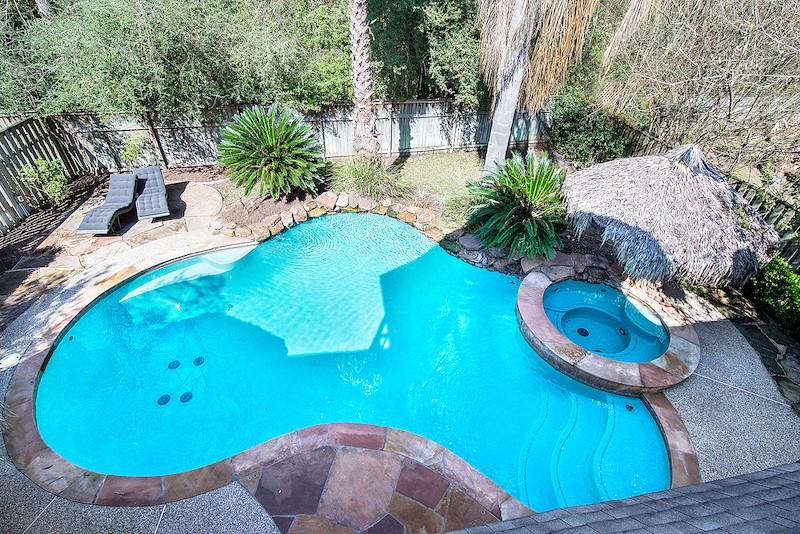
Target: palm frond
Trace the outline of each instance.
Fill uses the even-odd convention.
[[[631,0],[627,9],[620,23],[608,44],[604,52],[601,65],[601,74],[606,75],[614,58],[624,45],[628,43],[631,39],[648,19],[653,10],[658,6],[661,0]]]
[[[478,0],[479,16],[478,21],[481,32],[481,69],[488,86],[496,94],[501,90],[513,71],[517,67],[519,54],[524,53],[528,59],[520,104],[531,110],[539,110],[550,95],[564,80],[569,69],[580,56],[586,31],[599,0]]]
[[[232,123],[221,131],[222,141],[218,149],[221,162],[232,181],[244,189],[245,194],[249,194],[257,187],[260,195],[270,194],[273,198],[290,193],[293,189],[314,192],[325,165],[320,148],[309,125],[293,110],[273,105],[266,109],[258,105],[245,110],[234,118]]]

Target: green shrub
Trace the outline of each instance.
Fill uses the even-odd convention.
[[[387,166],[381,159],[358,159],[339,165],[335,168],[331,182],[333,189],[341,191],[349,191],[376,199],[381,199],[387,197],[406,197],[412,192],[412,188],[404,181],[399,171],[391,166]]]
[[[248,194],[257,186],[261,195],[268,193],[275,198],[289,193],[294,189],[316,193],[316,187],[325,166],[320,148],[308,124],[293,110],[273,104],[268,108],[257,106],[250,108],[235,116],[232,123],[221,131],[222,142],[219,147],[220,160],[230,178]]]
[[[788,262],[782,258],[775,258],[756,275],[752,279],[749,289],[758,308],[770,314],[786,333],[796,337],[800,337],[800,276],[796,273]]]
[[[580,166],[585,166],[622,157],[626,145],[624,124],[601,109],[592,106],[586,98],[575,93],[568,93],[555,99],[553,107],[553,120],[549,134],[552,145],[555,150]]]
[[[538,159],[530,154],[525,160],[517,153],[504,163],[485,180],[468,185],[477,202],[477,207],[470,217],[468,223],[485,246],[508,248],[510,255],[527,256],[542,254],[550,259],[562,245],[558,232],[565,222],[565,211],[561,199],[561,188],[565,172],[547,158]]]
[[[64,201],[68,196],[67,179],[62,169],[60,161],[56,160],[49,161],[42,159],[36,159],[33,165],[25,165],[20,169],[19,174],[20,178],[30,187],[43,195],[48,203],[57,205]]]
[[[136,134],[124,140],[121,146],[119,154],[121,160],[130,167],[138,158],[142,156],[144,148],[147,143],[147,139],[144,135]]]

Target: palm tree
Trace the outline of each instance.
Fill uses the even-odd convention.
[[[481,30],[481,65],[483,74],[494,96],[492,125],[484,169],[487,174],[497,169],[497,163],[505,159],[515,112],[520,105],[535,113],[564,79],[570,66],[580,57],[585,33],[599,0],[479,0],[479,23]]]
[[[379,143],[376,136],[376,111],[373,99],[374,95],[370,46],[370,28],[367,16],[367,0],[348,0],[348,10],[350,33],[354,100],[353,123],[354,127],[353,150],[356,158],[361,159],[365,158],[374,159],[378,157]]]

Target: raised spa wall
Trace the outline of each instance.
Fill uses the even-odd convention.
[[[124,266],[83,290],[53,313],[47,327],[22,355],[6,392],[6,403],[11,412],[8,427],[3,434],[9,457],[20,471],[43,489],[67,499],[82,503],[121,506],[140,506],[164,503],[198,495],[237,480],[250,490],[279,523],[331,521],[366,533],[368,519],[375,519],[375,525],[402,513],[402,509],[419,505],[420,499],[430,501],[431,525],[443,529],[460,528],[534,513],[456,455],[431,440],[397,429],[347,423],[337,423],[306,428],[270,440],[216,464],[174,475],[155,477],[131,477],[107,475],[86,470],[65,460],[43,442],[35,422],[33,402],[37,381],[61,333],[96,299],[128,279],[157,266],[188,256],[229,247],[253,246],[253,240],[262,241],[297,223],[335,211],[370,212],[392,216],[412,225],[453,254],[473,264],[515,274],[538,266],[505,257],[503,251],[484,249],[474,236],[452,228],[430,209],[381,203],[351,195],[326,193],[263,224],[259,228],[248,227],[249,236],[238,228],[224,228],[226,237],[155,256],[136,264]],[[299,504],[297,509],[269,509],[270,473],[287,462],[307,462],[304,455],[337,456],[345,449],[370,451],[371,461],[398,475],[384,477],[388,488],[371,488],[354,494],[379,496],[354,508],[373,510],[369,518],[346,504],[326,501],[321,489],[313,503]],[[697,459],[686,428],[667,398],[653,386],[639,390],[664,435],[670,459],[673,488],[700,482]],[[550,283],[576,273],[582,264],[591,278],[596,260],[559,255],[555,261],[543,264],[523,281],[517,305],[522,331],[531,342],[529,325],[551,334],[558,333],[530,299]],[[466,519],[442,510],[444,500],[457,499]],[[681,339],[696,347],[697,342],[692,329],[676,327]],[[346,484],[369,484],[369,480],[355,477]],[[431,495],[431,482],[438,488],[445,487],[441,495]]]
[[[591,386],[620,394],[635,396],[643,393],[660,391],[680,383],[691,375],[699,364],[700,352],[699,340],[692,325],[680,311],[669,305],[663,297],[645,286],[638,286],[622,278],[619,270],[611,267],[605,258],[588,255],[569,255],[559,253],[552,260],[544,261],[525,277],[517,294],[517,316],[523,336],[542,358],[563,372]],[[544,294],[549,286],[568,279],[574,279],[606,284],[619,290],[628,298],[642,302],[653,310],[662,320],[669,333],[669,345],[663,354],[649,362],[624,362],[599,355],[576,344],[563,335],[547,317],[544,306]]]

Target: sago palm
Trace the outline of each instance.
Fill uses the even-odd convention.
[[[547,158],[538,159],[531,155],[524,159],[517,153],[511,159],[506,161],[495,171],[479,182],[470,185],[470,191],[477,203],[477,207],[470,217],[468,223],[485,246],[507,248],[512,256],[530,256],[541,254],[549,258],[563,245],[558,232],[565,224],[565,212],[561,197],[561,190],[564,172]]]
[[[316,193],[316,185],[325,166],[320,148],[310,127],[298,114],[288,108],[282,108],[274,104],[267,109],[257,106],[247,109],[235,117],[232,123],[221,131],[222,142],[219,147],[220,160],[230,178],[248,194],[256,187],[261,195],[268,193],[274,197],[289,193],[294,189]]]

